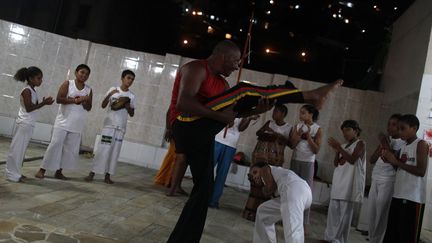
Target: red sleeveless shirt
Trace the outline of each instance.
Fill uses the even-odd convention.
[[[205,80],[201,84],[200,88],[196,96],[196,97],[199,102],[204,104],[207,99],[213,96],[215,96],[225,91],[227,87],[226,80],[222,77],[218,75],[213,75],[209,69],[207,60],[200,60],[199,62],[205,67],[206,71],[206,76]],[[178,98],[181,78],[182,78],[181,67],[176,75],[172,93],[171,101],[169,111],[169,120],[171,124],[175,121],[177,116],[178,116],[182,113],[176,109],[176,106]]]

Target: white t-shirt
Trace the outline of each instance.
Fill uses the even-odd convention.
[[[298,176],[295,172],[291,171],[291,170],[280,167],[274,166],[270,166],[272,175],[277,185],[279,193],[279,194],[283,193],[279,190],[285,186],[287,186],[292,183],[297,181],[305,183],[306,186],[309,187],[305,180],[304,180]]]
[[[384,162],[380,155],[373,169],[372,174],[372,179],[376,180],[385,181],[394,181],[395,179],[396,171],[394,167],[389,163]],[[390,145],[391,149],[398,152],[405,143],[402,139],[394,139],[390,138]]]
[[[225,138],[224,139],[225,128],[221,131],[215,136],[215,141],[230,147],[235,148],[237,147],[237,143],[239,139],[240,133],[239,128],[238,128],[241,121],[241,119],[240,118],[236,118],[234,121],[234,125],[233,126],[228,128],[227,131]]]
[[[24,104],[24,100],[22,95],[20,95],[20,106],[18,114],[16,121],[18,123],[29,124],[33,126],[34,126],[38,113],[39,115],[39,110],[37,109],[30,112],[27,112]],[[38,104],[38,98],[37,94],[34,89],[27,85],[21,92],[21,94],[26,89],[30,90],[31,94],[31,103],[34,105]]]
[[[427,174],[428,168],[426,168],[426,174],[422,177],[417,176],[410,173],[402,169],[398,168],[396,175],[393,198],[404,199],[423,204],[426,202],[426,194]],[[401,160],[404,156],[407,159],[406,162],[407,165],[413,165],[413,166],[417,164],[417,149],[418,143],[422,140],[418,137],[415,141],[410,144],[402,146],[400,153]]]
[[[289,139],[290,132],[292,127],[289,123],[285,123],[285,124],[281,126],[277,125],[275,121],[274,120],[270,120],[269,127],[270,128],[277,133],[282,135],[287,139]]]
[[[343,165],[339,165],[335,168],[333,176],[331,194],[331,199],[335,199],[351,201],[356,202],[361,202],[364,192],[365,185],[366,165],[366,151],[364,154],[358,158],[354,164],[350,164],[347,160]],[[346,147],[348,145],[343,143],[342,148],[351,155],[359,141],[363,141],[358,139],[357,141],[353,142],[350,146]]]
[[[124,130],[126,130],[128,115],[128,113],[126,109],[122,109],[115,111],[111,109],[111,104],[115,101],[121,97],[129,97],[130,99],[130,106],[131,108],[135,108],[135,96],[130,90],[126,91],[122,91],[120,87],[111,87],[106,94],[105,97],[114,90],[118,90],[120,92],[115,93],[109,98],[109,102],[107,108],[107,114],[104,121],[104,127],[109,127],[118,128]]]
[[[69,131],[69,132],[80,133],[83,131],[87,117],[88,112],[83,108],[82,104],[60,104],[57,116],[55,122],[54,127],[63,129]],[[75,80],[69,80],[69,85],[68,90],[67,97],[72,98],[85,96],[90,95],[91,89],[86,83],[82,90],[78,89],[75,84]]]
[[[315,159],[316,155],[312,150],[307,140],[301,139],[295,148],[293,152],[293,159],[296,160],[306,162],[315,162]],[[320,127],[318,124],[314,123],[310,126],[310,131],[309,133],[314,139]],[[308,131],[307,125],[304,122],[297,124],[296,129],[299,130],[303,131],[303,133]]]

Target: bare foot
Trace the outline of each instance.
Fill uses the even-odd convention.
[[[170,188],[168,192],[167,191],[166,196],[171,197],[176,196],[175,190],[174,190]]]
[[[88,176],[83,179],[87,182],[89,182],[93,181],[93,180],[95,173],[94,172],[90,172]]]
[[[68,178],[63,175],[61,170],[57,170],[54,177],[57,179],[64,180],[68,180]]]
[[[344,81],[341,79],[339,79],[331,83],[310,91],[306,91],[303,93],[305,102],[314,105],[317,109],[321,109],[326,100],[331,92],[332,92],[338,88],[342,85]]]
[[[179,187],[178,187],[176,191],[176,193],[177,193],[184,196],[188,196],[189,195],[183,188]]]
[[[104,181],[105,183],[110,184],[114,184],[114,182],[109,178],[105,178]]]
[[[110,179],[110,175],[108,174],[106,174],[105,177],[104,182],[108,184],[114,184],[114,182]]]
[[[43,179],[44,177],[45,170],[41,168],[37,173],[36,175],[35,173],[35,176],[36,178]]]

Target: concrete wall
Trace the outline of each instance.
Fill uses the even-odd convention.
[[[420,23],[419,23],[422,29],[429,34],[429,38],[425,38],[426,46],[423,53],[426,54],[423,74],[421,78],[421,84],[416,114],[420,121],[421,125],[419,131],[419,136],[423,137],[426,130],[432,130],[432,57],[432,1],[419,1],[423,4],[419,7],[417,15],[423,16]],[[429,158],[427,185],[427,199],[423,223],[423,227],[432,230],[432,159]]]

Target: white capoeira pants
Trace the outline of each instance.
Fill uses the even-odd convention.
[[[76,169],[76,161],[79,155],[79,151],[81,139],[81,134],[72,132],[59,128],[54,128],[53,131],[51,141],[45,153],[42,163],[41,168],[48,170],[55,171],[59,169]]]
[[[296,181],[279,189],[280,194],[281,194],[279,198],[275,198],[265,202],[258,207],[256,216],[253,243],[276,243],[277,241],[275,223],[282,220],[284,232],[285,242],[300,243],[304,242],[304,234],[303,223],[304,211],[310,207],[312,202],[312,193],[310,188],[306,182]]]
[[[99,174],[103,174],[108,173],[112,176],[115,172],[115,170],[120,153],[124,135],[124,130],[108,127],[103,127],[101,134],[101,140],[99,141],[93,162],[93,167],[92,172]]]
[[[325,240],[334,243],[347,243],[353,215],[353,210],[354,202],[350,201],[343,200],[331,199],[328,211],[327,220],[327,224],[325,232]]]
[[[385,180],[372,180],[372,184],[370,189],[368,198],[369,206],[369,239],[371,243],[380,243],[383,241],[386,230],[388,217],[392,198],[394,189],[394,180],[383,181]]]
[[[6,178],[11,181],[18,182],[22,175],[21,171],[26,150],[33,133],[34,126],[30,124],[16,123],[15,133],[11,143],[8,155],[6,162]]]

